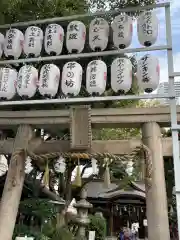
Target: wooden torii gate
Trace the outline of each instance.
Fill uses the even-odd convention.
[[[15,139],[8,139],[4,141],[0,141],[0,153],[11,153],[12,155],[1,201],[0,212],[0,239],[5,240],[11,240],[25,176],[24,169],[25,160],[28,152],[33,152],[37,154],[49,152],[56,150],[61,151],[81,150],[90,152],[94,151],[101,152],[108,152],[116,154],[123,154],[131,152],[133,149],[143,143],[146,147],[145,158],[150,160],[148,163],[149,175],[145,177],[150,178],[146,187],[147,201],[147,215],[149,231],[148,240],[170,240],[169,231],[165,185],[163,162],[163,155],[172,154],[172,148],[174,157],[175,175],[177,205],[180,205],[180,185],[178,169],[180,167],[179,158],[178,134],[180,118],[180,109],[176,107],[174,83],[174,77],[180,76],[180,73],[175,73],[173,67],[170,6],[170,3],[160,3],[156,5],[137,7],[125,9],[119,9],[110,13],[112,15],[126,11],[126,12],[146,10],[157,8],[165,8],[166,28],[166,45],[117,50],[111,50],[100,52],[87,52],[85,53],[22,59],[14,60],[4,60],[0,61],[0,65],[13,64],[20,64],[31,63],[41,61],[47,62],[69,60],[81,58],[83,59],[96,57],[115,56],[122,54],[160,50],[167,50],[168,62],[169,94],[145,95],[137,96],[131,95],[119,96],[76,98],[68,99],[68,104],[93,102],[98,101],[131,100],[161,98],[168,98],[170,101],[170,108],[164,107],[137,109],[91,109],[87,106],[73,107],[69,110],[37,111],[1,111],[0,118],[0,127],[7,129],[17,129],[17,134]],[[142,128],[142,140],[114,141],[92,141],[91,136],[91,132],[92,128],[102,128],[107,127],[115,128],[117,127]],[[71,142],[60,141],[45,143],[40,140],[33,137],[33,132],[34,128],[50,129],[55,131],[59,128],[70,127],[71,133]],[[25,27],[31,24],[42,24],[55,22],[68,21],[87,17],[107,15],[107,12],[99,13],[78,15],[52,19],[40,20],[23,23],[16,23],[9,25],[0,26],[0,30],[12,27]],[[51,100],[19,101],[0,102],[1,107],[16,105],[41,104],[66,104],[67,99],[49,99]],[[172,131],[173,148],[171,144],[171,139],[161,139],[160,126],[165,127],[172,126]],[[178,220],[180,218],[180,211],[177,211]],[[178,221],[178,227],[180,231],[180,221]]]
[[[108,109],[107,113],[105,109],[92,109],[88,106],[73,106],[68,110],[62,110],[50,111],[46,110],[36,111],[19,111],[15,112],[9,111],[4,111],[0,117],[0,128],[13,129],[17,129],[17,134],[15,139],[8,139],[0,141],[0,154],[12,154],[8,173],[5,184],[1,202],[0,215],[0,239],[9,240],[12,238],[15,222],[19,204],[25,176],[24,169],[26,154],[26,150],[39,154],[44,154],[50,152],[65,152],[74,150],[92,152],[98,152],[102,153],[107,152],[119,155],[130,154],[134,148],[139,146],[143,143],[147,146],[151,154],[151,185],[146,185],[147,203],[147,214],[149,234],[149,239],[158,239],[169,240],[169,231],[167,205],[163,160],[163,156],[172,156],[172,142],[171,138],[166,138],[162,139],[161,134],[160,127],[169,126],[170,122],[170,111],[168,107],[164,107],[128,109]],[[103,128],[106,127],[136,127],[142,129],[142,139],[135,139],[108,141],[102,141],[98,140],[92,141],[91,136],[91,132],[93,128]],[[71,141],[63,141],[57,140],[44,142],[40,139],[33,137],[33,130],[38,127],[55,131],[60,128],[69,127],[71,134]],[[178,106],[177,110],[178,121],[180,121],[180,109]],[[8,232],[6,231],[7,227],[8,222]]]

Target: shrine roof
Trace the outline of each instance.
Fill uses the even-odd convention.
[[[111,183],[109,188],[105,188],[104,185],[103,181],[99,180],[99,181],[96,180],[86,184],[87,194],[88,198],[102,198],[106,199],[117,198],[118,196],[137,197],[141,198],[145,198],[145,187],[144,183],[140,182],[131,182],[129,185],[128,183],[128,187],[124,189],[120,187],[118,183],[117,182],[113,182]]]

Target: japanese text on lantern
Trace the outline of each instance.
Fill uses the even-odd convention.
[[[71,23],[68,30],[70,32],[69,36],[69,40],[77,39],[79,28],[77,24]]]
[[[117,64],[117,81],[119,84],[123,83],[124,79],[124,69],[125,63],[124,59],[118,59]]]
[[[71,88],[72,87],[74,86],[74,82],[73,77],[74,79],[74,74],[73,70],[75,69],[76,65],[76,63],[75,62],[72,62],[68,63],[67,67],[68,71],[66,77],[66,81],[65,82],[66,86]]]
[[[4,70],[4,75],[2,79],[1,86],[1,88],[0,88],[2,92],[7,92],[7,88],[9,75],[9,70],[10,69],[6,68]]]
[[[146,56],[142,58],[142,81],[145,82],[149,82],[150,80],[148,74],[148,64],[147,59],[148,61],[148,56]]]
[[[25,71],[25,86],[23,87],[28,88],[28,86],[30,82],[31,66],[27,65]]]
[[[118,27],[119,31],[118,36],[120,38],[124,38],[124,30],[125,32],[124,25],[127,20],[128,22],[128,17],[126,16],[121,16],[121,17],[118,22]]]
[[[22,75],[22,71],[21,69],[18,76],[17,87],[20,89],[22,86],[22,79],[23,79]]]
[[[148,11],[148,12],[145,13],[144,17],[143,21],[144,19],[144,23],[142,25],[143,32],[148,35],[151,35],[153,31],[152,18],[152,13]]]
[[[16,34],[16,31],[14,29],[10,29],[8,33],[8,36],[7,39],[8,37],[7,42],[7,49],[12,49],[12,46],[13,40]]]
[[[97,66],[97,61],[95,60],[91,62],[90,77],[90,87],[96,87],[96,80]]]
[[[33,48],[35,43],[35,37],[39,37],[40,35],[40,29],[32,26],[33,27],[30,27],[29,41],[28,46]]]
[[[50,68],[50,64],[46,64],[44,67],[42,77],[42,86],[43,88],[47,88],[48,86],[48,81]]]
[[[93,24],[93,32],[96,34],[93,36],[93,40],[92,41],[94,42],[99,41],[101,40],[100,36],[101,34],[101,30],[105,31],[104,30],[104,23],[105,25],[104,19],[95,19],[94,23]]]
[[[47,47],[53,46],[52,45],[52,40],[53,34],[56,34],[57,32],[57,25],[55,24],[51,24],[50,26],[49,24],[47,31],[48,35],[47,36]]]

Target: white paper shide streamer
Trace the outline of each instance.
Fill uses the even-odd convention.
[[[0,99],[10,100],[15,96],[16,92],[16,87],[15,87],[17,83],[17,71],[15,69],[7,68],[1,68],[0,71]]]
[[[59,85],[60,79],[60,70],[56,65],[52,64],[46,64],[41,68],[38,86],[39,92],[42,96],[47,97],[51,97],[49,98],[55,97],[55,96],[57,93]]]
[[[83,22],[79,21],[73,21],[71,22],[70,22],[67,28],[66,41],[66,46],[69,53],[81,53],[83,51],[85,43],[86,37],[86,28]]]
[[[81,88],[82,80],[82,71],[83,73],[82,67],[79,63],[75,62],[69,62],[64,65],[62,75],[61,87],[62,93],[66,96],[77,96],[79,93]]]
[[[45,32],[44,44],[46,53],[48,53],[50,55],[60,55],[62,51],[64,38],[64,30],[60,25],[56,24],[49,24],[46,29]]]
[[[106,49],[108,43],[109,33],[109,25],[107,21],[105,19],[101,18],[96,18],[92,20],[89,27],[89,42],[90,48],[94,51],[102,51]]]
[[[127,14],[122,14],[117,16],[116,16],[113,21],[111,26],[113,31],[113,42],[115,47],[122,49],[129,47],[132,41],[133,29],[132,20],[131,16],[130,18]]]
[[[23,33],[19,30],[14,28],[11,28],[6,32],[4,48],[4,52],[6,57],[10,57],[16,59],[18,59],[20,56],[22,52],[23,48],[24,41],[24,37]]]
[[[118,93],[124,93],[128,92],[131,88],[132,82],[132,65],[131,61],[127,58],[123,57],[125,58],[117,58],[112,62],[111,69],[111,87],[114,92]]]
[[[32,98],[35,94],[37,89],[38,77],[38,70],[34,67],[31,65],[26,65],[22,67],[21,67],[20,71],[19,69],[17,84],[17,91],[18,95],[22,97],[23,98]]]
[[[98,174],[99,169],[98,166],[98,161],[96,159],[92,158],[91,161],[93,174],[95,175]]]
[[[140,89],[146,91],[144,92],[150,93],[155,90],[156,90],[159,84],[160,76],[160,70],[159,61],[157,57],[147,54],[139,60],[137,68],[137,77],[138,85]]]
[[[27,157],[27,158],[25,162],[25,173],[28,174],[31,172],[33,168],[32,161],[30,157]]]
[[[155,12],[153,11],[146,11],[141,14],[140,15],[137,22],[137,27],[138,37],[140,44],[145,46],[147,47],[153,45],[156,41],[158,36],[158,32],[159,22]]]
[[[66,169],[66,165],[65,160],[61,155],[60,158],[57,160],[56,161],[54,165],[54,169],[56,173],[64,173]]]
[[[28,56],[38,57],[40,54],[42,49],[43,37],[43,30],[42,32],[41,28],[35,26],[31,26],[27,28],[25,32],[24,50],[24,53]]]
[[[87,92],[91,95],[101,95],[105,92],[107,80],[107,67],[105,63],[101,60],[95,60],[93,61],[92,61],[88,64],[86,74],[86,88]]]

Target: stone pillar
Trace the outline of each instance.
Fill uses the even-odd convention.
[[[159,125],[155,122],[149,122],[143,124],[142,129],[142,133],[143,143],[151,150],[152,158],[152,184],[149,189],[146,185],[146,200],[147,210],[148,232],[148,240],[152,240],[156,239],[161,240],[170,240],[169,229],[168,217],[167,200],[165,182],[164,166],[164,162],[162,152],[162,144],[161,133]]]

